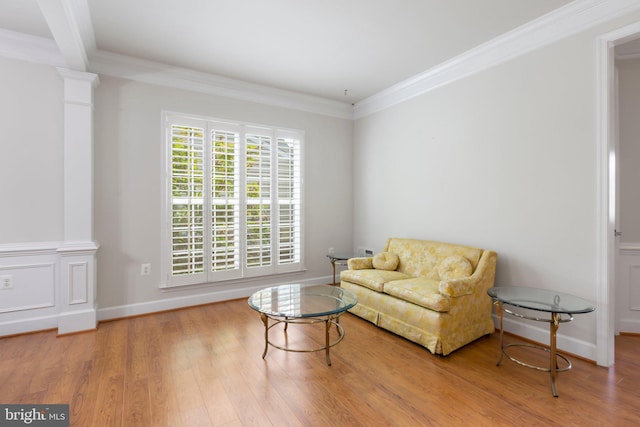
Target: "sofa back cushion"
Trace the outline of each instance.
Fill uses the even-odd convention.
[[[447,243],[415,239],[397,238],[389,238],[383,251],[395,253],[399,259],[397,271],[414,277],[421,276],[434,280],[441,280],[439,269],[441,263],[447,258],[453,256],[461,256],[467,259],[472,267],[472,271],[475,271],[483,251],[482,249]]]
[[[471,275],[473,271],[472,265],[466,257],[458,255],[453,255],[445,258],[439,263],[438,270],[439,276],[441,280],[452,280],[467,277]]]

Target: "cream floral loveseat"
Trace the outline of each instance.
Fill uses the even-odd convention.
[[[494,285],[497,254],[492,251],[446,243],[412,239],[390,238],[381,253],[365,258],[353,258],[348,261],[348,269],[341,272],[341,287],[351,291],[358,296],[358,304],[349,311],[354,314],[425,347],[433,353],[445,355],[480,337],[495,332],[492,317],[492,302],[486,291]]]

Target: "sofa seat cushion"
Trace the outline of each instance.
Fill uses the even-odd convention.
[[[370,269],[365,269],[361,270],[343,270],[340,275],[341,280],[346,281],[360,285],[379,292],[383,292],[385,283],[408,278],[411,277],[401,272],[394,271]]]
[[[426,278],[427,277],[416,277],[402,280],[392,281],[384,284],[384,292],[401,299],[432,310],[440,312],[449,312],[451,305],[450,297],[444,295],[439,292],[439,281]]]

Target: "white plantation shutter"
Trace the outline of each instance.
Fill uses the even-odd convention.
[[[167,140],[164,153],[167,166],[166,177],[167,189],[163,198],[168,227],[162,238],[167,262],[163,267],[164,287],[187,285],[302,270],[303,239],[302,234],[302,131],[288,131],[194,118],[165,113]]]
[[[240,189],[239,174],[240,157],[239,148],[239,135],[235,133],[216,130],[211,130],[212,185],[211,194],[212,198],[211,205],[211,246],[212,250],[211,259],[211,271],[227,271],[240,269],[240,252],[241,248],[239,222],[240,213],[239,208],[239,193]]]
[[[271,201],[271,138],[267,136],[247,135],[246,140],[246,182],[246,267],[251,268],[271,266],[272,262],[272,222]]]
[[[278,260],[279,265],[294,264],[300,262],[301,234],[301,186],[300,163],[300,143],[299,139],[279,137],[277,141],[277,167],[278,175],[277,179],[278,223],[279,243]]]
[[[174,276],[200,274],[204,273],[204,209],[203,189],[204,181],[203,158],[204,141],[203,128],[183,126],[171,126],[171,233],[171,271]]]

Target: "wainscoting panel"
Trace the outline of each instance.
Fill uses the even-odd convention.
[[[56,271],[54,262],[42,263],[4,265],[0,265],[0,279],[10,287],[6,288],[0,288],[0,313],[17,311],[38,309],[55,306],[55,286],[56,282],[55,277]]]
[[[640,243],[624,244],[620,245],[618,254],[616,286],[615,296],[616,300],[616,332],[636,333],[640,333]]]
[[[59,334],[63,334],[95,329],[96,325],[95,278],[95,258],[97,247],[93,242],[38,242],[21,244],[0,244],[0,336],[10,335],[47,329],[57,328]]]
[[[88,262],[73,262],[68,264],[69,286],[69,305],[88,303],[88,288],[89,284],[88,273]]]

